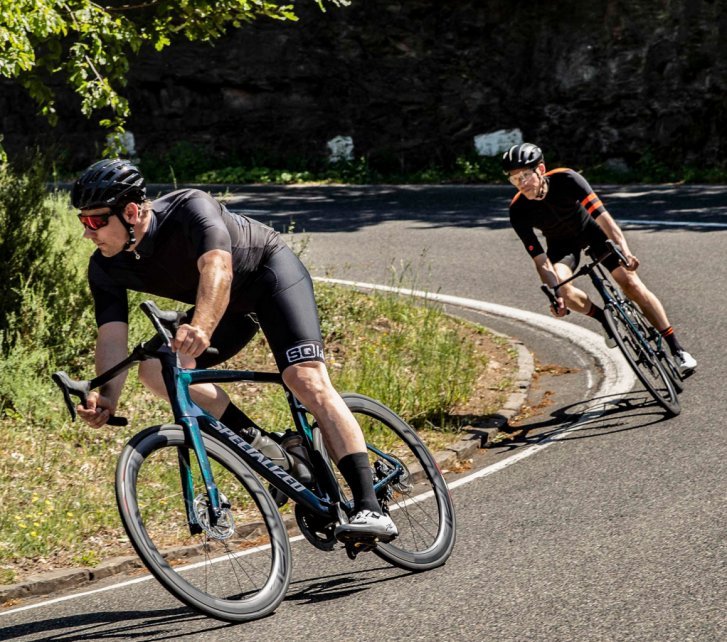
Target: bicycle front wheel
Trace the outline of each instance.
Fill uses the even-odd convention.
[[[392,459],[402,466],[403,474],[378,490],[379,500],[396,524],[399,534],[391,543],[379,543],[374,551],[379,557],[396,566],[415,571],[428,570],[444,564],[451,554],[455,543],[455,516],[453,504],[445,481],[431,454],[415,431],[394,412],[379,402],[359,394],[343,394],[343,399],[362,428],[368,448],[369,458],[376,482],[386,477],[392,468]]]
[[[613,337],[632,369],[655,401],[667,411],[670,415],[675,416],[679,414],[681,410],[677,392],[670,376],[665,370],[656,354],[649,344],[647,338],[639,328],[639,318],[637,310],[627,300],[617,306],[609,305],[605,308],[604,312]]]
[[[214,524],[210,518],[208,495],[193,451],[187,448],[183,430],[179,425],[154,426],[136,435],[125,447],[118,462],[116,476],[116,496],[121,519],[132,544],[145,565],[166,589],[185,604],[205,614],[225,621],[238,622],[260,618],[275,610],[284,597],[290,580],[290,549],[286,531],[274,502],[258,479],[229,446],[207,435],[203,438],[214,480],[220,494],[222,513]],[[183,480],[191,491],[186,500],[182,490]]]
[[[664,369],[671,378],[675,390],[678,394],[684,391],[684,386],[682,376],[673,358],[669,353],[665,343],[658,333],[638,308],[637,306],[631,306],[631,310],[640,330],[647,338],[653,350]]]

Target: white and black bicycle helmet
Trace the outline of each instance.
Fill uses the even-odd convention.
[[[509,150],[504,153],[502,157],[502,168],[504,173],[507,174],[511,171],[524,168],[534,168],[544,161],[542,150],[537,146],[530,143],[520,143],[522,144],[512,146]]]

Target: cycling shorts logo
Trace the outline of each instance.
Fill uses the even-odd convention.
[[[324,361],[323,347],[316,343],[306,343],[287,350],[286,353],[287,362],[291,364],[301,361],[312,361],[310,360]]]

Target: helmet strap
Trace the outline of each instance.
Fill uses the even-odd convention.
[[[136,243],[136,239],[135,235],[134,226],[128,222],[123,218],[123,212],[116,212],[117,217],[118,217],[122,224],[126,229],[129,237],[124,246],[124,251],[128,250],[130,247]]]
[[[540,200],[544,199],[547,194],[549,187],[549,180],[547,176],[541,176],[541,180],[539,189],[538,193],[535,197],[536,200]]]

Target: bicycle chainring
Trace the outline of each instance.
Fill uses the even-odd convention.
[[[331,522],[317,516],[297,504],[295,505],[295,515],[296,521],[302,533],[307,540],[317,548],[324,551],[332,551],[337,543],[334,533],[335,527],[335,522]]]

